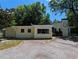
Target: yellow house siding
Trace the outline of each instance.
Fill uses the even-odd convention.
[[[6,34],[6,37],[15,37],[16,36],[16,32],[14,28],[10,27],[6,28],[6,29],[5,33],[6,32],[5,36]]]
[[[34,27],[32,26],[16,26],[16,37],[25,37],[30,38],[34,38]],[[31,29],[31,32],[29,33],[28,34],[28,29]],[[21,29],[24,29],[24,33],[21,32]]]
[[[17,26],[6,28],[6,36],[9,37],[22,38],[52,38],[52,31],[51,26],[47,25],[36,25],[32,26]],[[49,29],[49,33],[47,34],[38,34],[37,29]],[[24,32],[21,32],[21,29],[24,29]],[[31,29],[31,32],[29,32],[29,29]]]
[[[35,28],[34,38],[52,38],[52,26],[48,25],[36,25],[34,26]],[[43,33],[45,34],[41,33],[43,34],[38,34],[37,30],[39,29],[49,29],[49,33],[47,34]]]

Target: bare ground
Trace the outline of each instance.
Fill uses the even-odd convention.
[[[55,37],[54,36],[52,40],[25,40],[19,45],[15,47],[10,48],[3,50],[0,51],[0,59],[79,59],[77,58],[78,56],[77,57],[78,53],[77,54],[78,50],[77,52],[78,47],[77,46],[77,42],[67,41],[69,40],[63,40]]]

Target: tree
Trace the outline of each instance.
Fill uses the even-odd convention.
[[[74,17],[75,19],[73,20],[77,21],[78,19],[78,0],[58,0],[60,1],[55,0],[51,0],[49,4],[52,10],[53,11],[57,11],[64,12],[68,13],[69,11],[73,12]]]
[[[17,8],[5,9],[6,10],[0,9],[0,29],[11,26],[20,25],[18,26],[22,25],[20,26],[25,25],[29,25],[36,24],[34,25],[43,24],[50,24],[50,21],[49,16],[50,18],[49,14],[46,14],[46,9],[45,11],[46,8],[43,3],[42,5],[40,2],[37,2],[30,5],[26,5],[28,6],[24,5],[18,6]]]
[[[50,24],[50,21],[49,16],[50,15],[46,14],[45,9],[46,9],[43,3],[42,5],[40,2],[37,2],[30,5],[29,5],[25,6],[27,5],[21,6],[17,8],[15,14],[16,18],[15,22],[16,20],[17,25],[27,25],[36,24],[34,25],[43,24]]]
[[[22,25],[23,21],[23,17],[25,9],[25,7],[23,6],[18,6],[15,10],[13,15],[16,25]]]
[[[75,22],[74,18],[75,20],[73,12],[69,11],[67,15],[68,17],[69,25],[72,26],[77,26],[77,24],[75,24]]]
[[[10,26],[11,20],[11,16],[9,12],[5,10],[1,9],[0,10],[0,29]]]
[[[78,31],[78,0],[51,0],[49,4],[49,5],[51,8],[53,12],[59,12],[60,10],[61,13],[64,12],[66,13],[67,18],[69,22],[69,25],[73,25],[72,26],[77,29],[75,30]]]
[[[41,21],[38,23],[43,25],[50,24],[51,24],[52,20],[51,22],[49,17],[51,16],[48,14],[47,14],[43,16],[43,20],[42,18]]]
[[[69,10],[73,12],[75,16],[77,16],[78,8],[78,0],[58,0],[60,1],[55,0],[51,0],[49,4],[52,10],[57,11],[62,11],[60,12],[64,11],[68,11]]]

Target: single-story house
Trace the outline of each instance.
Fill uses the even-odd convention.
[[[30,26],[17,26],[7,27],[5,30],[5,37],[12,38],[52,38],[52,25],[34,25]]]
[[[11,38],[9,37],[14,38],[52,38],[52,34],[55,34],[52,32],[52,28],[55,28],[58,32],[60,28],[61,32],[62,30],[62,35],[65,36],[69,36],[70,30],[70,28],[68,24],[68,20],[64,19],[61,21],[57,22],[53,22],[53,24],[51,25],[38,25],[24,26],[13,26],[5,28],[4,36],[7,37]]]

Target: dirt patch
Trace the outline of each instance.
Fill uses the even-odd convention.
[[[1,42],[0,45],[0,50],[6,49],[12,47],[16,46],[21,43],[21,40],[7,40],[9,41]]]

